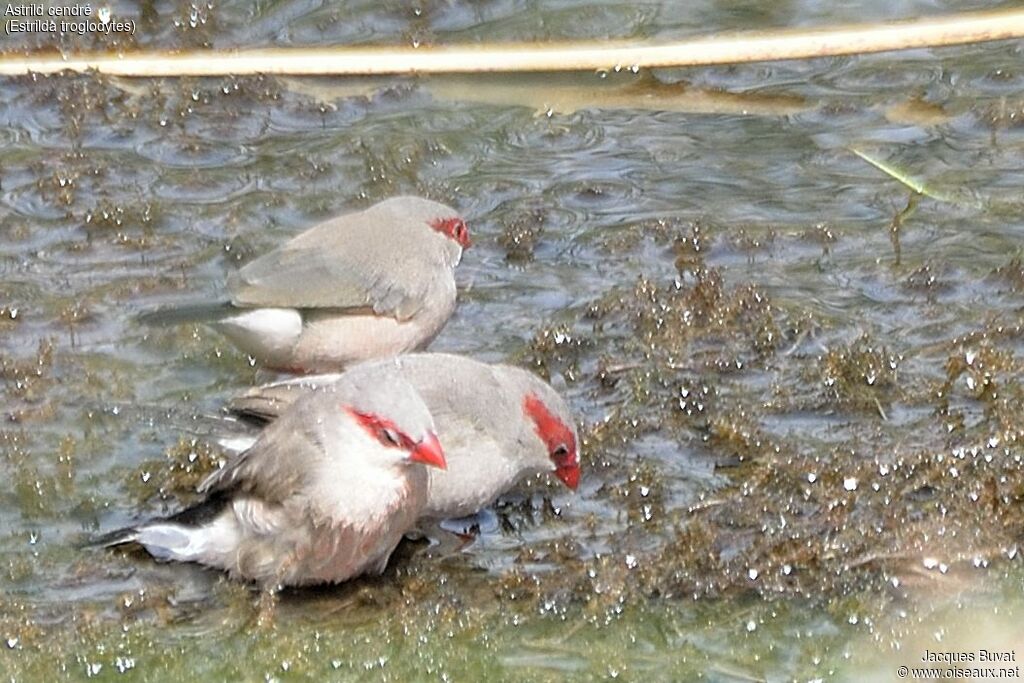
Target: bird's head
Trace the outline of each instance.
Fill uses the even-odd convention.
[[[342,403],[342,407],[359,427],[375,442],[384,448],[377,452],[384,458],[403,464],[418,463],[442,469],[446,468],[445,454],[437,435],[432,416],[420,396],[411,385],[395,375],[390,375],[380,382],[366,385],[348,401]]]
[[[550,398],[546,401],[536,392],[529,393],[524,397],[522,407],[524,414],[533,425],[536,434],[543,444],[555,475],[568,487],[573,490],[577,488],[580,477],[580,466],[576,431],[568,409],[554,391],[547,387]]]
[[[367,210],[373,212],[379,226],[391,232],[390,239],[399,241],[401,246],[395,246],[420,256],[440,247],[446,265],[453,267],[459,265],[464,250],[471,246],[470,234],[466,223],[456,210],[444,204],[416,196],[398,196],[383,201]]]

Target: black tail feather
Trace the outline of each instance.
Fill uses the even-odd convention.
[[[140,528],[154,522],[172,522],[188,527],[196,527],[201,526],[213,520],[230,503],[230,491],[216,492],[200,502],[181,511],[167,517],[153,519],[148,522],[111,531],[89,539],[81,544],[80,548],[107,548],[135,542]]]
[[[189,527],[202,526],[214,520],[229,504],[232,496],[230,491],[219,491],[211,494],[202,501],[160,521],[177,523]]]
[[[256,400],[248,401],[244,399],[233,399],[227,407],[227,412],[241,422],[251,427],[263,428],[279,416],[279,410],[267,409],[264,401]]]
[[[142,313],[137,316],[137,320],[142,324],[156,326],[215,321],[238,311],[230,302],[209,303],[193,304],[162,308]]]
[[[79,548],[83,549],[90,548],[108,548],[133,542],[135,539],[136,527],[132,526],[119,529],[101,534],[101,535],[87,539],[79,544]]]

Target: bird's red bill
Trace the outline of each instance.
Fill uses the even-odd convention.
[[[577,489],[580,477],[580,466],[577,464],[556,467],[555,474],[569,489],[573,490]]]
[[[410,453],[409,460],[442,469],[446,469],[446,461],[443,449],[435,433],[430,433],[426,438],[416,444],[415,448]]]

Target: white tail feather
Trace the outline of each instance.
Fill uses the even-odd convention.
[[[225,436],[217,439],[217,444],[223,449],[234,455],[239,454],[250,448],[256,441],[258,434],[242,435]]]
[[[303,322],[301,314],[296,309],[280,308],[261,308],[244,311],[246,312],[220,319],[214,326],[238,346],[264,359],[286,366],[292,350],[303,330]]]
[[[168,561],[197,562],[218,565],[217,559],[226,549],[234,547],[238,541],[236,528],[230,519],[222,516],[205,525],[194,527],[190,527],[168,522],[158,522],[143,526],[136,531],[134,540],[145,547],[147,551],[157,559]]]

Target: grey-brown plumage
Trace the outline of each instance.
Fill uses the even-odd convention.
[[[397,368],[402,377],[418,391],[432,413],[449,464],[445,471],[429,470],[429,494],[421,514],[423,518],[444,519],[476,513],[527,476],[541,472],[551,472],[575,490],[580,476],[577,434],[574,419],[565,401],[547,383],[528,371],[510,365],[488,364],[449,354],[421,353],[402,356],[388,363],[368,362],[353,368],[371,375]],[[300,397],[329,387],[348,373],[344,373],[300,378],[253,388],[231,402],[230,409],[237,414],[268,422]]]
[[[456,302],[454,271],[470,242],[466,225],[453,208],[418,197],[405,196],[388,199],[361,211],[342,215],[320,223],[228,276],[229,304],[166,310],[144,316],[150,322],[178,322],[203,318],[244,351],[269,367],[304,372],[335,370],[363,360],[394,355],[423,348],[434,339],[454,311]]]
[[[423,464],[444,467],[444,458],[429,411],[415,390],[394,371],[385,367],[373,374],[355,370],[324,390],[301,397],[258,437],[253,445],[206,479],[198,490],[219,505],[212,515],[182,515],[145,524],[109,539],[110,543],[137,542],[159,559],[197,562],[225,570],[234,577],[272,586],[341,582],[363,573],[382,572],[393,549],[419,516],[427,498],[427,476]]]

